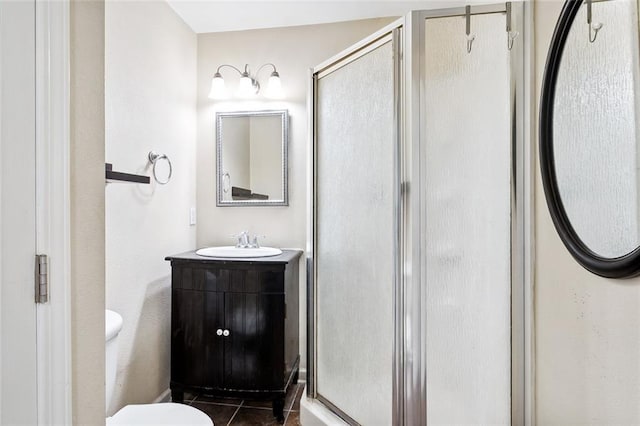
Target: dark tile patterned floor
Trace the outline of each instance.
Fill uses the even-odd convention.
[[[185,394],[185,399],[184,403],[199,409],[207,414],[212,420],[215,426],[242,426],[257,425],[272,426],[280,425],[273,415],[272,410],[271,401],[261,401],[204,397]],[[304,390],[304,384],[291,385],[285,400],[284,415],[285,417],[284,426],[300,426],[299,417],[299,402]]]

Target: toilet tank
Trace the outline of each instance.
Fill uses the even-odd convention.
[[[106,409],[108,413],[112,400],[115,384],[117,368],[118,346],[118,335],[122,328],[123,322],[122,316],[114,311],[106,310],[105,313],[105,334],[106,340],[105,347],[106,351],[105,358],[105,382],[106,386],[105,391],[106,405]]]

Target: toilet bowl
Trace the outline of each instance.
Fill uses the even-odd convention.
[[[163,425],[184,426],[213,426],[211,419],[203,412],[193,407],[182,404],[174,403],[157,403],[155,404],[128,405],[121,409],[113,416],[106,419],[106,425],[113,426]]]
[[[127,405],[111,417],[107,417],[106,424],[112,426],[165,425],[182,426],[213,426],[211,419],[203,412],[193,407],[176,403],[157,403],[155,404]],[[108,411],[113,395],[117,369],[117,352],[118,336],[123,324],[123,318],[115,311],[106,310],[105,314],[106,348],[105,366],[106,374],[106,406]]]

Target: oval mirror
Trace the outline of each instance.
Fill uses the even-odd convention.
[[[640,76],[637,4],[635,0],[618,0],[598,1],[566,0],[552,39],[545,70],[540,107],[540,163],[546,199],[555,226],[564,244],[578,262],[593,273],[610,278],[624,278],[640,275],[640,153],[638,149]]]

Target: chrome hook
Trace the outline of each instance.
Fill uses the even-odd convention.
[[[519,32],[517,31],[511,31],[507,33],[508,37],[508,49],[509,51],[512,50],[514,43],[515,39],[519,36]]]
[[[476,36],[475,34],[471,34],[471,7],[466,5],[465,10],[466,27],[467,49],[467,53],[471,53],[473,41],[475,40]]]
[[[587,6],[587,21],[589,28],[589,42],[594,43],[597,37],[598,32],[600,31],[603,26],[603,23],[593,23],[592,18],[592,0],[586,0]]]
[[[512,6],[511,2],[506,2],[506,24],[508,51],[512,50],[514,41],[519,35],[519,31],[512,31],[511,20],[512,22],[512,11],[511,6]]]
[[[598,23],[594,24],[589,24],[589,42],[594,43],[597,37],[598,31],[603,27],[603,23]]]
[[[467,36],[467,53],[471,53],[473,41],[474,41],[476,36],[474,35],[470,35],[472,36]]]

